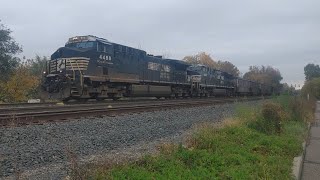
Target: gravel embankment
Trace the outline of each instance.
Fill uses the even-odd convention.
[[[124,156],[138,156],[152,149],[160,140],[167,139],[177,141],[181,140],[181,135],[196,124],[204,122],[218,122],[224,117],[232,115],[234,110],[234,104],[221,105],[189,108],[177,109],[162,111],[131,114],[113,117],[92,118],[80,119],[68,122],[52,123],[41,125],[34,125],[10,128],[0,128],[0,178],[5,179],[20,175],[29,179],[60,179],[66,176],[68,171],[68,157],[74,153],[79,159],[87,162],[94,161],[103,157],[113,157],[116,159]]]

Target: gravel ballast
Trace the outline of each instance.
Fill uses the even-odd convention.
[[[103,157],[112,157],[116,159],[122,156],[139,156],[151,149],[160,141],[164,139],[177,141],[181,140],[181,135],[196,124],[207,122],[218,122],[225,117],[231,116],[234,112],[235,104],[226,104],[222,105],[187,108],[171,109],[171,110],[130,114],[112,117],[86,118],[65,122],[53,123],[49,123],[42,125],[32,125],[19,127],[5,128],[0,128],[0,178],[15,178],[16,175],[30,179],[60,179],[68,175],[68,161],[71,154],[75,154],[77,158],[86,161],[94,161]]]

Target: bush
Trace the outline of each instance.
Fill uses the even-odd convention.
[[[21,102],[26,101],[29,97],[31,92],[38,86],[39,82],[40,81],[36,78],[38,77],[33,76],[25,66],[21,65],[14,72],[7,81],[2,85],[4,93],[2,98],[6,100],[8,102]]]
[[[283,95],[274,98],[270,101],[265,102],[262,106],[260,111],[256,111],[256,116],[253,118],[246,117],[246,122],[249,127],[264,133],[269,134],[280,134],[283,130],[283,125],[284,121],[296,121],[305,122],[313,120],[314,113],[315,107],[315,102],[312,100],[307,100],[301,97],[297,96],[296,97],[287,95]]]
[[[282,131],[282,127],[281,126],[283,118],[285,113],[280,105],[280,104],[273,102],[267,102],[263,104],[261,113],[262,115],[262,120],[266,130],[270,133],[275,133],[273,132],[279,133]]]
[[[267,134],[278,134],[282,132],[282,128],[283,120],[284,122],[287,118],[287,114],[284,110],[284,109],[279,103],[271,101],[268,101],[264,103],[263,102],[260,113],[256,113],[259,114],[252,120],[248,120],[248,127],[252,128],[260,132]]]

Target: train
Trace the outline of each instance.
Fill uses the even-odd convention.
[[[181,60],[165,58],[148,54],[143,50],[138,49],[112,42],[105,39],[90,35],[84,36],[77,36],[69,38],[64,47],[61,47],[52,54],[46,65],[46,69],[43,75],[41,86],[43,98],[48,99],[56,99],[64,101],[75,100],[83,100],[94,99],[98,100],[111,99],[116,100],[123,97],[140,97],[173,98],[201,97],[218,96],[254,96],[271,95],[273,92],[273,86],[263,84],[234,76],[226,72],[208,67],[204,65],[191,65]]]

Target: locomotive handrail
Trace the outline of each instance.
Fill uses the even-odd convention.
[[[83,76],[82,72],[78,63],[78,60],[75,60],[77,67],[80,73],[80,85],[82,89],[83,87]]]
[[[70,61],[70,65],[73,72],[73,77],[72,78],[74,82],[75,79],[75,73],[74,68],[72,63]]]

